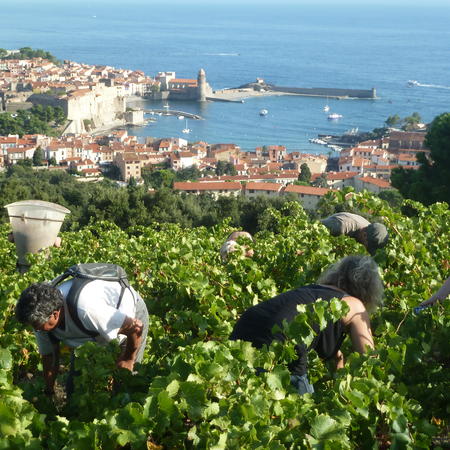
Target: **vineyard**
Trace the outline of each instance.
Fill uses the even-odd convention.
[[[15,248],[7,239],[9,224],[0,227],[0,449],[177,449],[181,448],[254,449],[314,448],[319,449],[424,448],[449,446],[450,380],[450,301],[415,314],[411,309],[434,293],[450,273],[450,211],[445,203],[425,207],[418,203],[406,202],[410,218],[389,208],[383,200],[368,194],[345,195],[340,191],[329,197],[326,209],[345,202],[346,208],[383,218],[392,236],[387,246],[376,254],[385,286],[385,305],[371,318],[376,350],[367,355],[351,354],[348,338],[343,346],[346,368],[336,371],[312,353],[309,374],[316,393],[299,396],[291,385],[286,364],[293,358],[296,339],[311,340],[312,331],[308,323],[342,315],[339,300],[328,312],[320,303],[292,323],[292,337],[284,346],[275,343],[268,349],[256,350],[248,343],[227,340],[237,318],[247,307],[293,287],[314,282],[325,266],[349,254],[365,253],[364,247],[348,237],[331,237],[324,226],[309,218],[298,203],[287,203],[281,211],[269,210],[264,217],[266,230],[255,235],[253,259],[234,252],[226,264],[220,261],[219,248],[232,229],[227,222],[212,228],[185,228],[172,224],[155,224],[123,230],[108,222],[94,222],[77,232],[62,232],[63,247],[50,249],[50,259],[44,254],[34,255],[31,270],[22,276],[15,271]],[[127,270],[130,280],[146,301],[150,316],[150,327],[144,359],[134,375],[113,365],[119,346],[86,345],[76,350],[80,374],[76,380],[76,394],[67,402],[62,396],[53,400],[44,395],[40,361],[32,330],[14,321],[14,306],[21,291],[31,283],[51,279],[75,263],[101,261],[118,263]],[[63,386],[69,359],[68,350],[62,355],[59,385]]]

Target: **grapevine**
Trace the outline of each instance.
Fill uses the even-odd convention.
[[[230,448],[259,449],[312,448],[335,449],[378,448],[426,448],[448,442],[449,419],[448,400],[450,373],[450,309],[448,301],[414,315],[412,308],[431,295],[449,275],[449,206],[440,202],[427,207],[407,200],[406,205],[416,213],[409,217],[389,208],[383,200],[366,193],[349,195],[338,191],[329,195],[325,203],[328,210],[338,204],[382,219],[390,231],[389,244],[375,254],[385,285],[385,305],[372,318],[376,350],[368,355],[349,354],[345,368],[334,372],[314,354],[310,355],[310,376],[317,393],[300,397],[291,386],[286,364],[292,356],[293,342],[256,351],[249,343],[228,341],[228,336],[239,315],[249,306],[291,288],[314,281],[325,267],[348,254],[365,253],[364,247],[348,237],[331,237],[323,225],[310,219],[298,203],[288,203],[280,211],[268,209],[264,219],[271,225],[255,236],[253,259],[234,252],[225,265],[220,261],[219,248],[232,229],[227,221],[215,227],[183,228],[174,224],[155,224],[122,229],[108,222],[92,223],[76,232],[64,232],[62,248],[51,248],[49,258],[44,254],[31,255],[32,267],[24,276],[16,273],[14,246],[8,242],[9,224],[0,225],[0,448],[85,448],[89,449],[146,448]],[[124,266],[133,284],[145,300],[150,314],[150,327],[144,359],[134,375],[114,367],[115,344],[105,347],[87,345],[76,350],[81,373],[77,378],[76,395],[69,401],[55,402],[45,396],[33,332],[14,321],[14,306],[21,291],[31,283],[52,279],[74,263],[108,261]],[[324,310],[319,306],[305,312],[312,319],[323,319]],[[309,330],[294,323],[294,331],[306,340]],[[62,366],[68,366],[68,353],[62,355]],[[64,385],[64,369],[58,384]],[[332,314],[340,314],[338,305]]]

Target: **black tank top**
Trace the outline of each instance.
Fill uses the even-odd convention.
[[[257,348],[261,348],[264,344],[269,345],[275,339],[282,341],[286,339],[282,333],[271,333],[275,325],[282,326],[283,319],[289,322],[298,314],[297,305],[302,304],[310,304],[319,299],[329,301],[333,298],[342,298],[348,295],[333,288],[319,285],[309,285],[286,292],[254,306],[245,311],[236,324],[230,336],[231,340],[242,340],[251,342]],[[288,366],[293,375],[302,375],[307,372],[307,351],[312,348],[325,360],[334,357],[340,347],[345,336],[343,323],[339,320],[335,322],[329,322],[325,329],[319,332],[309,348],[304,345],[295,346],[299,358]]]

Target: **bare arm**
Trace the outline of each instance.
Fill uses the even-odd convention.
[[[435,304],[438,301],[444,300],[446,298],[450,295],[450,276],[444,283],[440,289],[435,293],[427,300],[421,303],[419,306],[426,306]]]
[[[53,394],[55,381],[58,374],[59,368],[59,344],[54,344],[54,353],[46,355],[42,355],[43,375],[46,386],[45,391],[48,394]]]
[[[133,368],[137,353],[141,343],[141,338],[143,330],[143,324],[140,320],[133,318],[127,317],[124,321],[118,333],[127,336],[126,347],[124,351],[119,358],[117,362],[118,367],[126,368],[131,371]]]
[[[358,299],[354,297],[344,297],[343,300],[349,305],[350,309],[347,315],[342,320],[344,324],[349,330],[352,343],[354,350],[360,353],[366,353],[367,348],[372,349],[374,348],[374,344],[370,326],[370,319],[364,304]]]
[[[345,363],[344,356],[341,350],[338,350],[335,356],[336,369],[340,369],[344,368]]]

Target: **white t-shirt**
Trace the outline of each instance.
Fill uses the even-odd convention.
[[[104,344],[118,337],[123,339],[124,336],[117,334],[126,317],[134,318],[136,302],[138,295],[134,289],[125,289],[119,309],[116,309],[122,286],[117,282],[95,280],[87,284],[80,293],[77,306],[78,316],[86,329],[100,334],[94,338],[80,330],[72,320],[65,300],[72,284],[72,279],[57,286],[64,298],[64,316],[65,320],[64,329],[58,327],[50,332],[69,347],[77,347],[88,341],[95,341]],[[44,355],[52,353],[53,347],[52,342],[46,331],[35,331],[39,352]]]

